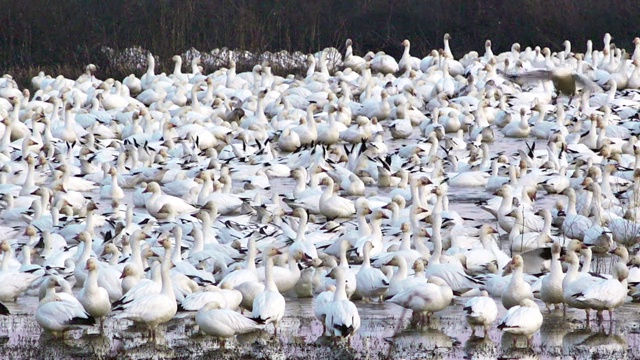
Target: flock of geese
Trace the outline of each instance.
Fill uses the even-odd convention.
[[[633,53],[617,47],[606,33],[602,50],[595,50],[590,40],[585,53],[574,53],[568,40],[560,52],[514,44],[508,52],[494,53],[488,40],[483,55],[473,51],[457,59],[450,50],[448,33],[442,49],[420,59],[410,55],[410,41],[403,40],[404,54],[399,61],[381,52],[356,56],[348,39],[341,70],[329,74],[325,56],[309,56],[306,76],[274,76],[268,63],[257,65],[249,72],[236,73],[235,63],[209,74],[202,74],[196,58],[185,73],[179,55],[172,74],[157,74],[151,53],[144,76],[97,80],[93,64],[76,80],[39,74],[32,79],[33,94],[19,88],[9,74],[0,78],[0,219],[0,301],[6,304],[27,296],[40,298],[34,317],[41,328],[58,336],[75,329],[103,325],[106,318],[143,324],[155,340],[157,328],[182,312],[192,313],[199,330],[222,340],[267,327],[276,334],[290,297],[313,297],[313,310],[328,337],[349,339],[360,330],[359,302],[392,303],[413,311],[414,321],[430,323],[432,315],[459,301],[471,328],[482,327],[485,335],[497,320],[500,306],[508,310],[496,328],[531,339],[542,325],[544,312],[570,308],[584,310],[587,324],[594,310],[599,323],[640,291],[640,256],[635,254],[639,232],[640,148],[636,138],[640,131],[640,39],[636,38]],[[475,206],[496,219],[483,225],[453,210],[466,197],[487,198]],[[612,255],[610,270],[590,265],[592,261]],[[9,309],[0,303],[0,314],[9,315]]]

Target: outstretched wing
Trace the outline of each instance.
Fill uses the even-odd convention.
[[[573,76],[576,83],[580,85],[584,88],[590,91],[598,91],[598,90],[602,91],[602,89],[598,84],[587,77],[581,74],[574,73]]]
[[[540,80],[552,80],[552,71],[543,69],[534,70],[517,74],[516,73],[508,74],[503,71],[498,69],[497,72],[500,75],[512,81],[523,80],[527,81]]]

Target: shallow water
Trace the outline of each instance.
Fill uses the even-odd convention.
[[[430,324],[418,327],[411,323],[411,314],[395,304],[366,304],[356,301],[363,324],[349,346],[345,343],[334,344],[332,340],[321,336],[322,324],[313,317],[311,299],[287,299],[287,313],[281,324],[277,337],[273,336],[272,328],[241,336],[234,340],[228,341],[224,349],[210,337],[199,335],[192,318],[175,318],[162,328],[155,343],[145,338],[145,330],[129,328],[130,322],[108,319],[103,336],[96,329],[71,331],[62,341],[42,332],[32,315],[36,305],[32,297],[9,306],[16,315],[0,317],[0,359],[28,358],[71,359],[77,358],[118,359],[174,358],[187,359],[211,358],[230,359],[319,359],[334,358],[343,359],[360,358],[377,359],[381,358],[396,359],[430,358],[453,359],[468,358],[475,359],[498,358],[602,358],[619,359],[640,357],[640,321],[637,304],[627,304],[615,312],[615,322],[605,321],[601,327],[593,324],[586,328],[583,312],[569,310],[566,319],[560,310],[544,314],[544,323],[539,333],[534,336],[532,348],[528,347],[524,338],[518,338],[514,347],[512,335],[502,333],[493,326],[488,338],[471,337],[471,331],[462,317],[462,305],[456,304],[433,316]],[[506,311],[500,307],[500,317]]]

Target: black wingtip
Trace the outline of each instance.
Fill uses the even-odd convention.
[[[83,325],[90,326],[95,325],[95,318],[90,316],[86,317],[88,318],[75,317],[68,321],[67,324],[70,325]]]
[[[259,317],[251,317],[250,319],[254,321],[259,324],[265,324],[268,319],[269,318],[263,319]]]
[[[340,332],[342,337],[346,337],[352,334],[354,331],[355,330],[353,326],[347,326],[343,324],[339,325],[334,325],[334,328]]]
[[[0,315],[10,315],[10,313],[8,309],[4,304],[0,303]]]

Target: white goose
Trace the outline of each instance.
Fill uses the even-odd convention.
[[[480,296],[476,296],[467,301],[463,309],[468,323],[472,328],[472,332],[471,337],[475,336],[475,326],[482,326],[484,329],[484,336],[486,339],[489,328],[496,319],[498,314],[498,310],[495,301],[488,295],[487,291],[482,291]]]
[[[0,244],[0,251],[4,252],[2,262],[0,266],[0,301],[17,301],[17,298],[27,290],[33,282],[37,280],[40,276],[35,274],[24,272],[20,272],[9,269],[9,261],[13,256],[13,250],[10,246],[8,240],[3,240]]]
[[[431,240],[434,245],[434,250],[425,269],[425,275],[427,278],[434,276],[444,280],[455,292],[462,292],[477,287],[478,283],[472,278],[465,274],[462,264],[456,258],[448,263],[442,263],[442,236],[441,232],[442,220],[440,213],[434,213],[432,216],[432,231]]]
[[[301,271],[298,262],[304,259],[308,260],[312,259],[307,256],[300,249],[296,250],[289,248],[288,261],[287,267],[275,266],[271,269],[273,274],[273,280],[277,288],[280,293],[286,293],[294,288],[301,275]],[[266,266],[257,269],[258,278],[261,280],[266,280],[266,273],[267,269]]]
[[[503,306],[507,309],[509,309],[520,304],[523,299],[528,299],[533,300],[534,298],[530,285],[524,281],[523,268],[523,258],[519,255],[515,255],[509,265],[513,270],[512,276],[508,286],[502,294],[501,299]]]
[[[72,295],[65,293],[56,293],[55,288],[58,284],[56,277],[52,276],[47,281],[47,291],[46,295],[39,303],[35,315],[37,323],[45,330],[51,332],[54,336],[63,335],[67,331],[80,328],[86,326],[91,326],[95,324],[95,319],[88,315],[79,301]]]
[[[550,305],[554,305],[555,309],[560,304],[564,303],[564,300],[562,284],[564,277],[560,260],[561,247],[559,243],[554,243],[551,248],[551,259],[550,272],[542,278],[542,282],[541,286],[540,295],[541,300],[545,303],[546,308],[550,311]]]
[[[591,287],[605,280],[604,278],[594,276],[587,272],[578,272],[579,262],[577,254],[570,249],[565,257],[565,261],[569,263],[569,268],[562,282],[564,302],[569,306],[576,308],[585,310],[586,318],[587,322],[589,322],[591,308],[589,303],[584,301],[578,301],[574,295],[577,294],[582,293]],[[586,248],[583,244],[582,246]]]
[[[244,334],[263,328],[257,322],[242,315],[235,311],[224,308],[216,301],[211,301],[204,305],[196,314],[195,319],[196,323],[201,331],[208,335],[214,336],[221,341],[221,347],[224,348],[225,340],[238,334]]]
[[[328,285],[326,290],[317,295],[313,300],[313,308],[315,317],[322,323],[323,329],[323,334],[326,334],[326,315],[330,307],[332,302],[335,295],[336,287],[333,285]]]
[[[444,309],[450,304],[453,298],[453,291],[444,280],[435,276],[431,276],[426,284],[422,286],[414,286],[397,294],[390,299],[388,301],[412,310],[420,315],[423,323],[425,315],[428,324],[430,321],[431,314]]]
[[[169,271],[171,266],[171,249],[172,245],[170,241],[166,239],[158,240],[164,248],[165,253],[162,261],[161,268],[162,288],[160,294],[151,294],[143,296],[123,305],[123,312],[115,316],[118,319],[122,318],[131,320],[138,323],[143,323],[150,330],[150,336],[154,341],[156,338],[156,329],[161,324],[167,322],[173,318],[177,311],[177,304]]]
[[[160,210],[164,204],[170,203],[178,214],[189,213],[193,213],[197,211],[197,209],[180,198],[169,195],[163,194],[159,184],[156,182],[151,182],[147,184],[145,191],[142,193],[151,193],[152,195],[145,201],[145,207],[152,216],[156,216],[160,214]]]
[[[91,317],[100,319],[101,332],[103,329],[105,317],[111,312],[111,304],[108,292],[103,288],[98,286],[98,274],[100,263],[94,258],[89,258],[86,263],[85,267],[88,272],[88,276],[83,285],[83,287],[78,294],[78,299],[86,311]]]
[[[379,298],[382,302],[382,297],[389,287],[389,281],[382,271],[376,268],[373,268],[370,263],[370,252],[373,246],[371,242],[367,241],[363,246],[364,258],[363,262],[356,276],[357,285],[356,290],[366,302],[373,298]]]
[[[617,262],[613,267],[612,271],[613,278],[599,282],[589,287],[585,290],[572,295],[576,302],[584,304],[584,308],[595,309],[597,312],[597,318],[600,323],[604,320],[603,311],[606,310],[609,312],[610,321],[613,321],[613,311],[624,304],[627,296],[627,279],[629,272],[627,266],[621,262]]]
[[[355,206],[352,201],[334,194],[334,181],[329,177],[324,177],[321,181],[320,185],[326,185],[326,188],[321,197],[320,196],[319,209],[320,213],[331,220],[337,218],[350,218],[355,212]]]
[[[533,335],[533,334],[539,330],[543,321],[543,317],[538,307],[534,301],[530,299],[523,299],[519,304],[509,309],[507,313],[500,322],[497,329],[516,335],[526,335],[528,344],[530,347]],[[514,336],[514,346],[517,339]]]
[[[327,276],[336,280],[336,290],[332,302],[328,304],[328,309],[326,313],[325,325],[329,332],[334,337],[341,337],[349,339],[359,330],[361,324],[359,314],[356,305],[347,298],[346,289],[346,281],[344,269],[335,266]]]
[[[274,327],[274,335],[277,335],[277,327],[284,315],[286,303],[284,298],[278,290],[274,281],[273,268],[273,256],[280,254],[282,253],[274,247],[270,246],[263,253],[263,261],[265,265],[265,287],[264,291],[257,295],[253,302],[252,318],[259,323],[266,324],[273,323]]]

